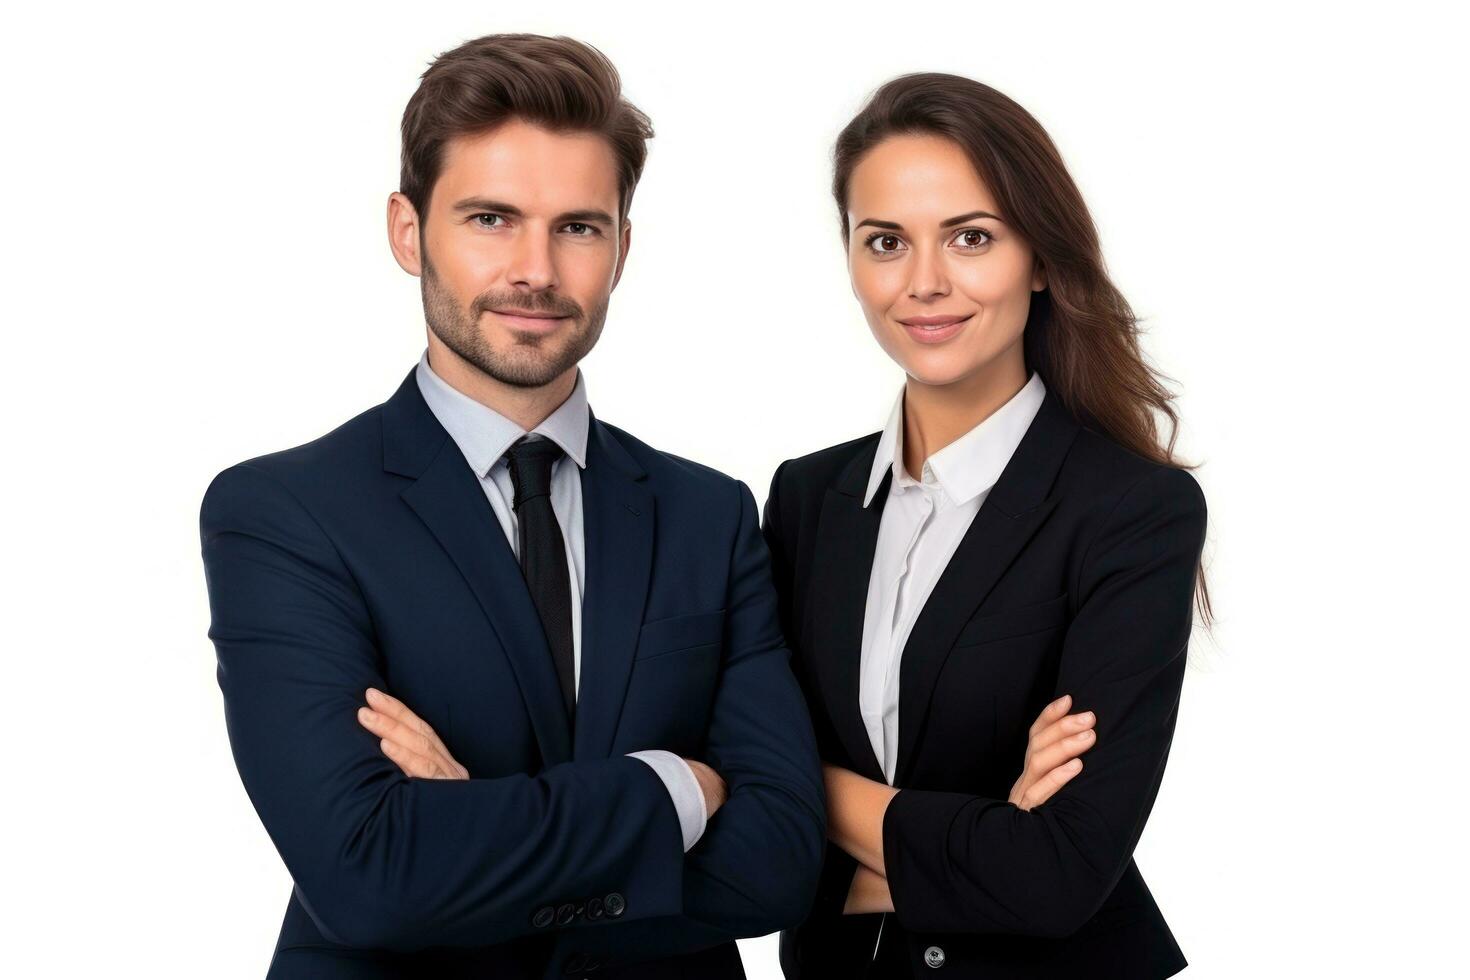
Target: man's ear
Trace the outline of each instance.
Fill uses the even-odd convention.
[[[389,195],[387,210],[387,227],[390,248],[397,263],[410,275],[419,276],[422,270],[420,250],[421,232],[419,218],[413,205],[403,193],[395,191]]]
[[[631,221],[625,219],[619,237],[619,251],[614,278],[611,289],[615,289],[621,277],[631,240]]]

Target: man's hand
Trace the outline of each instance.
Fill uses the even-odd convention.
[[[713,817],[714,813],[728,800],[728,790],[725,781],[713,768],[702,762],[685,758],[684,760],[692,770],[699,784],[704,796],[707,818]]]
[[[379,736],[381,750],[409,776],[448,779],[469,779],[468,771],[454,759],[432,728],[400,701],[374,688],[367,688],[366,697],[370,706],[358,709],[358,720],[368,730]]]
[[[1032,726],[1021,774],[1010,792],[1009,801],[1024,810],[1029,810],[1048,799],[1083,768],[1080,755],[1095,745],[1095,714],[1090,711],[1063,716],[1071,703],[1071,695],[1065,695],[1045,707]]]

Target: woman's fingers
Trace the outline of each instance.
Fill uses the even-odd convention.
[[[1047,800],[1078,773],[1083,767],[1083,759],[1075,758],[1068,762],[1051,770],[1032,784],[1022,795],[1021,801],[1017,804],[1020,809],[1029,810]]]
[[[1033,735],[1028,745],[1028,753],[1034,753],[1050,746],[1063,739],[1092,728],[1095,724],[1095,715],[1091,710],[1069,715],[1054,722]]]
[[[1058,739],[1030,755],[1027,760],[1027,770],[1037,779],[1075,758],[1092,748],[1096,741],[1095,730],[1088,728]]]
[[[1072,703],[1071,695],[1065,695],[1046,706],[1032,725],[1021,771],[1009,797],[1010,802],[1028,809],[1052,795],[1081,769],[1080,755],[1090,749],[1096,742],[1095,715],[1091,710],[1069,715],[1062,714]]]
[[[1071,695],[1067,693],[1046,706],[1032,725],[1028,734],[1033,738],[1040,732],[1064,716],[1071,704]]]

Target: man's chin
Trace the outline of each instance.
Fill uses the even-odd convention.
[[[538,388],[550,384],[576,366],[577,362],[564,356],[545,356],[539,350],[534,354],[522,347],[507,354],[495,358],[494,363],[480,365],[481,369],[501,383],[522,388]]]

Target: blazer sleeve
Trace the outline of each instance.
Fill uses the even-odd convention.
[[[1176,720],[1191,628],[1191,604],[1197,565],[1206,533],[1206,504],[1198,484],[1186,470],[1160,466],[1126,490],[1088,548],[1079,573],[1079,606],[1065,636],[1055,697],[1071,692],[1075,711],[1095,711],[1097,744],[1083,756],[1084,769],[1047,802],[1026,812],[1005,800],[948,792],[901,789],[886,810],[882,834],[886,872],[896,914],[905,927],[919,932],[1004,933],[1054,937],[1070,935],[1095,914],[1126,868],[1158,792]]]
[[[760,936],[796,925],[808,912],[820,869],[826,832],[825,799],[815,741],[806,707],[789,664],[789,653],[780,629],[769,558],[761,537],[754,499],[745,483],[736,481],[736,513],[728,579],[725,657],[711,712],[705,761],[725,779],[730,794],[685,859],[682,909],[680,915],[632,924],[598,934],[566,934],[558,941],[561,953],[593,957],[601,966],[618,966],[654,955],[665,956],[701,949],[738,938]]]
[[[217,475],[205,494],[200,515],[202,551],[212,618],[210,628],[232,751],[248,796],[295,882],[297,896],[325,936],[344,945],[409,951],[430,946],[485,946],[527,934],[606,927],[578,916],[568,927],[546,922],[546,907],[617,892],[627,899],[621,921],[668,915],[682,908],[683,850],[677,815],[661,779],[643,761],[628,757],[560,764],[538,774],[486,779],[440,780],[404,776],[355,717],[369,686],[386,689],[369,606],[329,536],[283,483],[256,466],[244,462]]]

